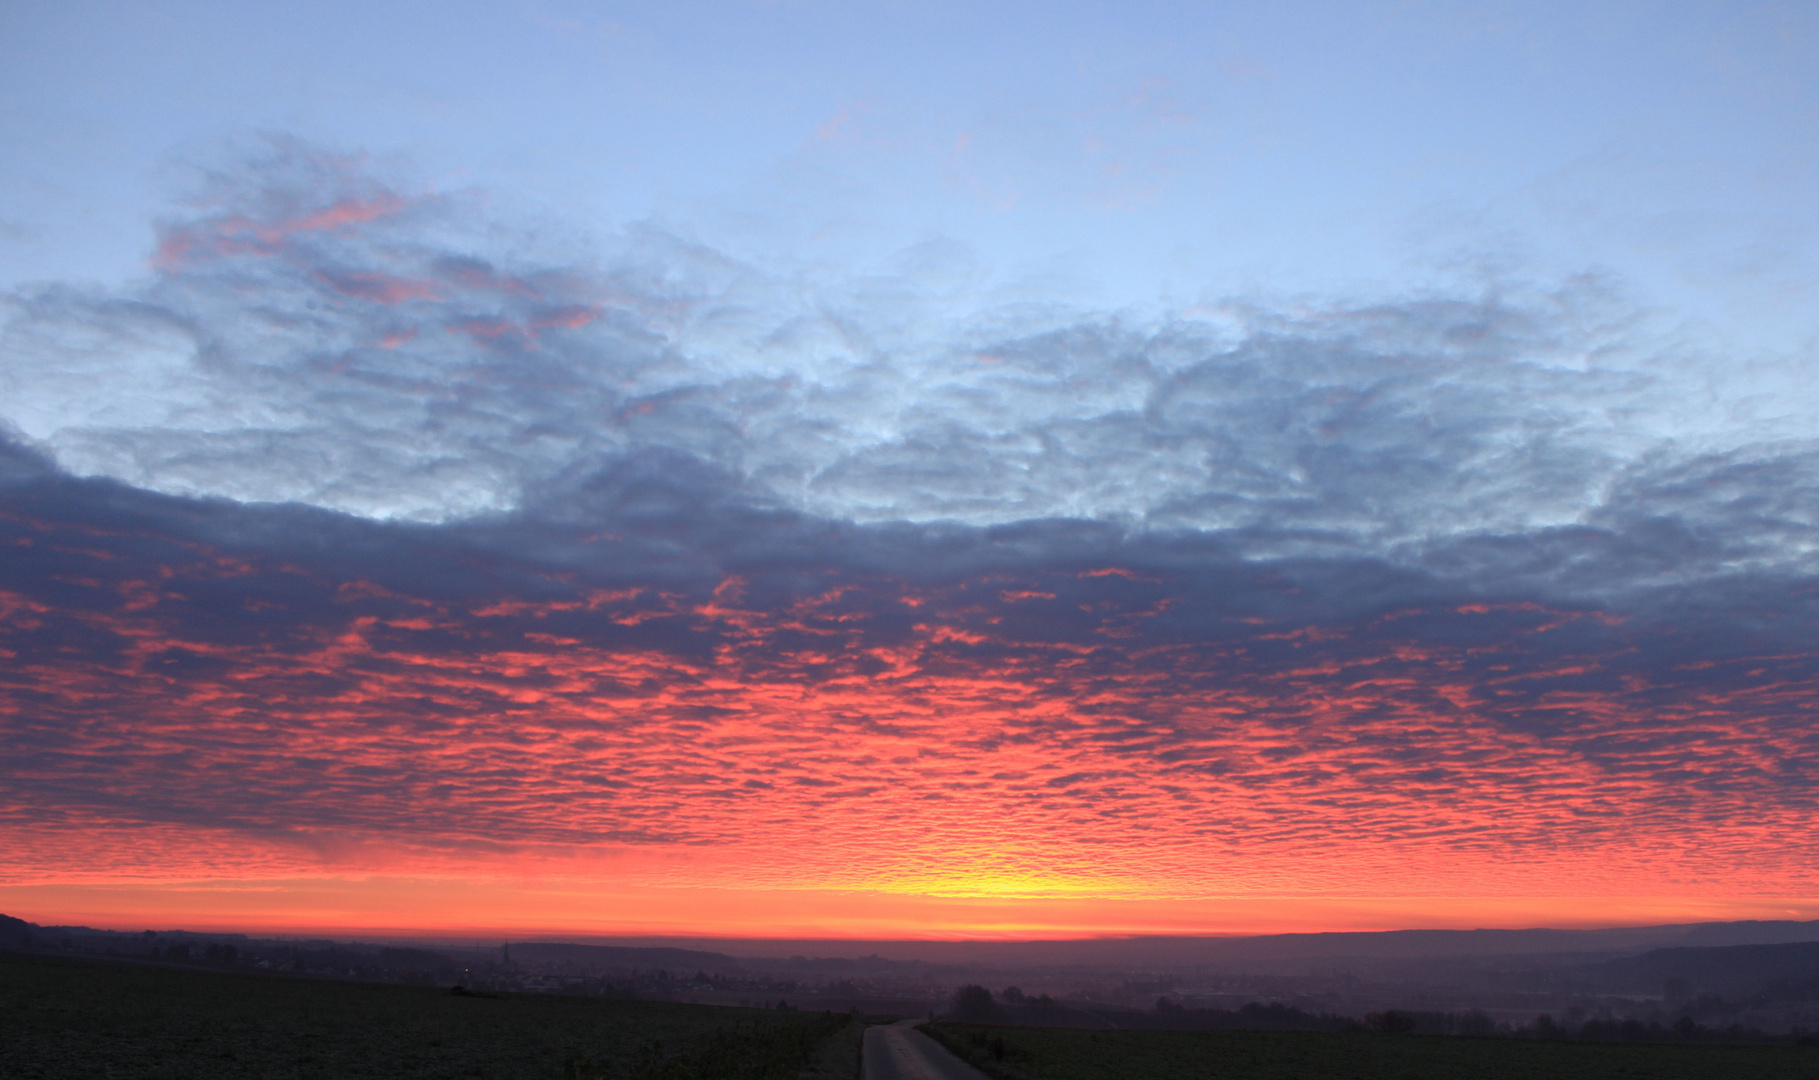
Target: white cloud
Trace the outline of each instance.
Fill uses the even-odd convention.
[[[696,458],[742,480],[747,498],[835,519],[992,523],[1070,516],[1150,528],[1236,531],[1260,554],[1337,545],[1374,553],[1406,552],[1434,540],[1633,518],[1669,476],[1724,454],[1774,462],[1807,453],[1804,443],[1744,449],[1797,431],[1802,408],[1785,374],[1762,362],[1730,379],[1650,349],[1624,308],[1592,281],[1504,300],[1424,298],[1297,308],[1232,303],[1149,324],[1031,305],[963,310],[950,280],[933,296],[911,274],[810,284],[778,278],[655,230],[633,231],[590,260],[538,258],[534,237],[494,220],[477,197],[401,198],[342,161],[279,145],[269,159],[221,178],[200,211],[166,228],[159,272],[127,295],[56,286],[10,295],[0,362],[0,413],[70,469],[173,493],[306,503],[371,517],[440,520],[515,509],[628,456],[658,451]],[[1780,512],[1806,522],[1814,494],[1801,471]]]

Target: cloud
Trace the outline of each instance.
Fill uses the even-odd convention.
[[[1589,521],[1640,467],[1671,467],[1692,449],[1736,453],[1765,434],[1742,400],[1760,386],[1704,387],[1712,406],[1686,411],[1684,373],[1639,346],[1620,306],[1586,281],[1512,299],[1432,297],[1290,309],[1230,303],[1145,322],[1024,306],[963,311],[903,280],[864,276],[815,285],[774,277],[663,233],[637,229],[564,262],[539,253],[539,240],[494,221],[479,195],[404,194],[362,173],[360,164],[281,142],[265,157],[219,175],[185,217],[165,223],[150,279],[121,293],[52,285],[11,296],[1,358],[7,417],[76,473],[112,476],[159,491],[317,505],[369,516],[435,521],[517,509],[611,463],[653,453],[684,455],[725,472],[755,501],[840,520],[989,523],[1068,516],[1146,528],[1243,531],[1380,552],[1436,536],[1507,533]]]
[[[446,525],[374,522],[309,508],[186,500],[58,474],[27,457],[1,499],[7,761],[5,816],[21,841],[9,876],[157,875],[217,866],[443,872],[524,856],[666,848],[718,852],[722,883],[965,890],[979,862],[1124,895],[1175,895],[1315,889],[1617,892],[1654,889],[1796,891],[1810,886],[1811,846],[1797,839],[1813,812],[1814,588],[1739,572],[1720,583],[1633,593],[1621,607],[1563,606],[1366,559],[1241,559],[1208,536],[1146,534],[1063,520],[998,527],[859,526],[703,497],[724,481],[662,463],[598,481],[602,498],[562,522],[528,514]],[[135,856],[70,843],[75,834],[152,836]]]
[[[1815,447],[1772,426],[1734,429],[1741,392],[1694,418],[1676,412],[1685,373],[1640,361],[1590,285],[1517,301],[1426,299],[1296,310],[1238,307],[1149,324],[1026,308],[957,315],[876,280],[810,294],[670,236],[636,232],[590,260],[538,261],[532,241],[490,224],[471,196],[403,195],[338,160],[283,145],[166,230],[153,276],[124,294],[54,285],[10,297],[1,398],[18,435],[0,444],[0,784],[10,879],[351,868],[436,872],[540,854],[714,851],[717,881],[962,891],[983,871],[1144,896],[1351,890],[1362,895],[1810,892],[1815,763]]]

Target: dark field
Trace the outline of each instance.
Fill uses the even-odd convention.
[[[557,1078],[602,1076],[609,1080],[794,1080],[799,1076],[851,1080],[857,1073],[857,1024],[830,1014],[541,995],[460,998],[443,989],[58,960],[13,954],[0,958],[0,1078],[287,1078]]]
[[[1006,1080],[1449,1080],[1808,1080],[1819,1078],[1819,1048],[1786,1046],[1610,1045],[1516,1039],[1311,1032],[1105,1031],[974,1026],[941,1022],[922,1028],[989,1075]]]

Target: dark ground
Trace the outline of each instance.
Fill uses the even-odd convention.
[[[0,1078],[197,1078],[526,1078],[603,1077],[607,1080],[794,1080],[803,1074],[821,1080],[851,1080],[857,1073],[857,1026],[843,1015],[545,995],[457,996],[438,988],[235,973],[9,954],[0,956]]]
[[[860,1027],[843,1015],[552,995],[458,996],[443,988],[242,973],[14,953],[0,955],[0,1078],[334,1078],[599,1077],[609,1080],[849,1080],[857,1076]],[[1615,1044],[1336,1032],[1130,1031],[988,1027],[943,1022],[926,1030],[1000,1080],[1584,1080],[1814,1080],[1819,1077],[1819,1047]]]
[[[1595,1044],[1489,1037],[1389,1035],[1361,1032],[1155,1031],[1104,1031],[976,1026],[942,1022],[921,1028],[981,1070],[1001,1080],[1814,1080],[1819,1077],[1819,1047],[1628,1044]]]

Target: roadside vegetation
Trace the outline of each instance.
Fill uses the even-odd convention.
[[[1654,1080],[1808,1080],[1819,1075],[1819,1046],[1611,1044],[1491,1037],[1441,1036],[1373,1032],[1288,1031],[1094,1030],[997,1026],[941,1021],[920,1028],[995,1080],[1379,1080],[1607,1080],[1626,1076]]]
[[[786,1009],[748,1009],[562,995],[453,993],[450,989],[11,955],[0,956],[0,1075],[8,1079],[129,1076],[154,1080],[234,1078],[508,1078],[582,1080],[848,1080],[856,1074],[858,1025],[849,1015]]]

